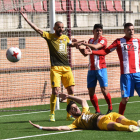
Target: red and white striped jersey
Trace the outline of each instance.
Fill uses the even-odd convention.
[[[140,72],[140,55],[139,57],[140,49],[140,39],[134,38],[129,39],[125,37],[117,39],[106,49],[109,49],[110,52],[114,50],[115,49],[117,49],[117,52],[119,57],[121,70],[121,74],[126,74]]]
[[[98,70],[104,68],[106,68],[105,57],[106,56],[100,56],[92,54],[89,56],[89,70]],[[105,49],[107,46],[107,39],[101,36],[99,39],[95,40],[93,39],[95,38],[90,38],[88,42],[90,44],[95,44],[100,43],[102,46],[102,48],[96,50],[105,50]]]

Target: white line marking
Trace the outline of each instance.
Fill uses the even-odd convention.
[[[34,135],[30,136],[18,137],[14,138],[2,139],[3,140],[13,140],[20,139],[29,138],[42,136],[51,135],[60,134],[64,133],[68,133],[72,132],[83,131],[81,130],[76,130],[72,131],[66,131],[62,132],[50,133],[46,134]]]
[[[26,113],[16,114],[5,115],[1,115],[0,117],[8,117],[12,116],[25,115],[35,114],[39,113],[50,112],[50,109],[49,111],[45,111],[33,112]],[[131,102],[129,102],[126,104],[133,103],[140,102],[140,101],[135,101]],[[107,106],[107,104],[102,104],[104,105],[98,105],[101,106]],[[114,105],[121,104],[119,103],[113,103],[115,104],[111,104]],[[62,110],[66,110],[64,109],[59,109]],[[94,106],[90,106],[88,107],[92,107]],[[79,108],[81,108],[80,106]]]

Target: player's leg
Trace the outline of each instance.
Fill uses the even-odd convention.
[[[130,96],[133,96],[134,92],[134,83],[132,78],[132,74],[122,74],[120,80],[121,93],[122,101],[120,102],[119,109],[119,114],[125,115],[124,114],[124,112],[126,108],[126,105],[128,101]]]
[[[100,110],[98,103],[98,99],[95,93],[95,87],[91,88],[88,88],[88,89],[90,100],[96,111],[95,113],[101,113]]]
[[[125,131],[136,132],[140,132],[140,128],[138,126],[132,125],[123,125],[119,123],[113,122],[109,122],[107,126],[107,129],[110,131],[114,130],[119,131]]]
[[[127,119],[125,116],[121,116],[117,118],[116,121],[118,123],[120,123],[124,125],[133,125],[138,126],[138,123],[136,121]]]
[[[110,113],[106,115],[105,115],[99,120],[98,125],[98,126],[100,130],[112,131],[116,130],[114,131],[130,131],[129,128],[129,126],[127,125],[123,125],[120,123],[118,123],[114,120],[115,118],[116,117],[116,118],[119,117],[120,114],[117,115],[119,116],[114,116],[112,115],[115,113]]]
[[[137,127],[137,122],[126,119],[125,117],[117,113],[113,112],[114,113],[111,113],[102,117],[98,123],[99,128],[102,130],[106,130],[113,131],[111,130],[122,131],[130,131],[135,132],[139,131],[139,127]],[[128,124],[125,124],[126,123]]]
[[[50,98],[50,111],[51,109],[50,116],[50,121],[55,121],[55,108],[56,104],[57,96],[59,93],[59,87],[56,87],[52,88],[52,94]]]
[[[60,84],[61,78],[61,71],[59,71],[59,67],[55,66],[56,67],[52,67],[50,73],[51,80],[52,94],[50,100],[50,111],[51,109],[50,116],[50,121],[55,121],[55,108],[56,104],[57,96],[59,93]]]
[[[74,96],[74,89],[75,83],[73,75],[70,67],[63,67],[62,82],[64,86],[67,90],[68,94]],[[67,112],[67,116],[66,120],[73,120],[76,118],[74,118],[68,113]],[[71,100],[69,99],[67,99],[67,104],[69,104]]]
[[[139,96],[140,98],[140,73],[134,73],[133,76],[135,83],[135,89]]]
[[[119,114],[124,115],[124,112],[126,108],[126,105],[129,99],[129,97],[124,97],[126,98],[122,98],[122,99],[119,106]]]
[[[108,109],[107,114],[113,111],[111,110],[113,109],[112,106],[111,96],[109,92],[108,91],[108,82],[107,69],[105,68],[98,70],[97,77],[100,84],[101,90],[108,105]]]
[[[99,104],[98,106],[98,101],[97,97],[95,93],[95,88],[97,84],[97,81],[96,74],[95,70],[90,70],[88,71],[87,80],[87,86],[90,98],[90,100],[96,111],[96,113],[100,113]]]
[[[108,91],[108,87],[101,87],[101,90],[108,105],[108,110],[106,114],[110,114],[108,113],[112,112],[113,108],[112,105],[111,96],[109,92]]]

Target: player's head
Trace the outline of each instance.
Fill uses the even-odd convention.
[[[103,25],[101,24],[95,24],[93,28],[93,32],[94,38],[100,38],[98,37],[102,36],[103,30]]]
[[[125,23],[124,26],[124,32],[126,37],[131,38],[133,37],[134,33],[134,27],[132,23]]]
[[[81,114],[81,112],[79,108],[76,104],[75,102],[71,101],[67,106],[66,110],[67,110],[68,113],[74,117],[79,117]]]
[[[57,21],[54,25],[54,28],[53,28],[55,32],[55,33],[57,36],[61,36],[63,33],[64,29],[64,25],[61,21]]]

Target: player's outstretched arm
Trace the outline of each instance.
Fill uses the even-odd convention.
[[[49,127],[41,126],[37,124],[32,123],[29,119],[29,123],[35,127],[42,130],[51,131],[69,131],[71,129],[67,126],[63,126],[53,127]]]
[[[92,51],[90,47],[86,47],[84,50],[84,54],[87,55],[93,54],[92,53]]]
[[[100,43],[94,44],[90,44],[83,42],[82,45],[90,47],[92,50],[102,48],[103,47]]]
[[[73,40],[72,38],[72,43],[68,46],[72,47],[76,47],[78,49],[80,48],[78,46],[82,44],[82,43],[86,43],[86,41],[85,40],[77,41],[78,40],[74,38]]]
[[[67,99],[68,98],[78,103],[79,104],[83,107],[89,107],[86,100],[85,99],[74,96],[69,95],[65,94],[59,94],[59,97],[63,100]]]
[[[40,29],[34,24],[30,21],[29,20],[28,21],[27,14],[25,14],[20,11],[20,13],[27,23],[38,33],[42,36],[43,36],[43,30]]]
[[[105,50],[101,50],[95,51],[97,50],[94,51],[93,49],[92,51],[90,47],[87,47],[84,51],[85,54],[88,55],[92,54],[96,55],[100,55],[103,56],[109,54],[111,52],[107,47]]]

